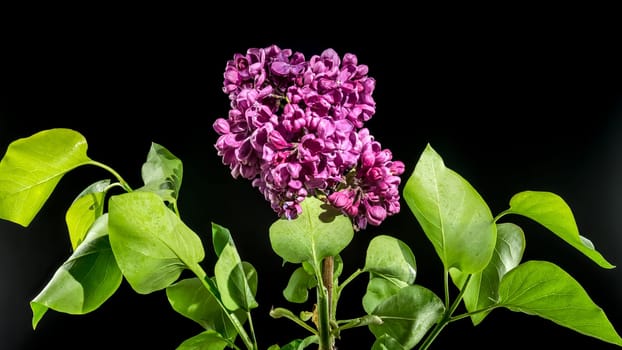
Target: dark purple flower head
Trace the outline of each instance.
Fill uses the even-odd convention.
[[[302,53],[272,45],[265,48],[251,48],[244,54],[236,53],[226,64],[222,90],[228,95],[231,108],[227,118],[218,118],[212,126],[219,136],[215,146],[224,164],[229,167],[234,178],[242,177],[248,179],[265,197],[279,216],[295,219],[301,212],[300,203],[309,195],[322,198],[352,218],[355,229],[364,229],[368,224],[378,225],[387,217],[399,212],[399,192],[400,176],[404,170],[404,163],[392,160],[392,153],[380,145],[363,125],[375,114],[375,102],[372,95],[375,87],[375,80],[368,76],[368,66],[359,64],[356,56],[347,52],[342,58],[332,49],[327,49],[319,55],[314,55],[307,61]]]

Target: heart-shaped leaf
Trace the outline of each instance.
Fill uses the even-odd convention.
[[[296,218],[291,220],[283,218],[278,220],[271,225],[269,231],[270,240],[273,250],[287,262],[296,263],[308,262],[313,263],[317,268],[324,257],[335,256],[341,252],[352,240],[354,232],[351,221],[344,215],[315,197],[308,197],[301,203],[302,213]]]

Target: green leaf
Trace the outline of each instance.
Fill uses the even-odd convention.
[[[373,238],[369,244],[367,251],[364,270],[369,272],[397,278],[409,284],[414,283],[416,275],[416,264],[415,257],[410,248],[405,243],[398,239],[387,235],[380,235]]]
[[[610,263],[597,251],[591,241],[580,235],[572,211],[565,201],[558,195],[550,192],[538,191],[524,191],[514,195],[510,201],[510,208],[501,214],[518,214],[529,218],[540,224],[588,257],[600,266],[604,268],[614,268],[615,266]]]
[[[465,180],[459,175],[445,166],[441,158],[428,143],[405,186],[403,197],[431,242],[444,265],[445,269],[456,268],[466,273],[473,273],[481,271],[489,262],[493,254],[496,238],[496,230],[490,210],[485,202],[476,190]]]
[[[368,283],[367,288],[362,300],[364,310],[370,315],[380,303],[396,294],[400,289],[409,285],[407,283],[398,279],[389,279],[381,277],[371,277]]]
[[[69,129],[58,128],[38,132],[31,136],[13,141],[9,146],[5,155],[0,162],[0,219],[5,219],[24,226],[28,226],[43,206],[63,176],[76,167],[92,162],[86,155],[87,145],[85,138],[79,133]]]
[[[296,339],[291,341],[282,348],[277,344],[275,344],[269,347],[268,350],[302,350],[306,348],[312,344],[319,344],[318,338],[315,334],[304,339]]]
[[[223,303],[229,310],[234,311],[240,309],[247,311],[258,306],[244,270],[243,264],[232,238],[227,230],[221,226],[212,223],[214,246],[219,256],[214,268],[217,286]],[[257,278],[256,272],[252,277]]]
[[[272,345],[277,347],[274,349],[287,350],[302,350],[308,347],[309,345],[314,344],[319,344],[319,340],[317,336],[315,334],[304,339],[296,339],[292,341],[280,349],[277,345]]]
[[[81,243],[89,229],[95,220],[103,214],[105,196],[110,184],[110,180],[102,180],[90,185],[77,196],[66,213],[65,219],[67,224],[71,243],[74,250]]]
[[[334,256],[333,263],[333,271],[334,285],[338,285],[338,279],[341,275],[343,271],[343,262],[342,258],[340,254],[338,254]],[[303,268],[304,270],[304,265]]]
[[[278,347],[278,345],[275,346],[277,346],[276,349],[285,350],[297,350],[302,342],[302,339],[297,339],[293,340],[282,348]]]
[[[322,201],[314,197],[308,197],[301,203],[302,213],[295,219],[290,220],[283,218],[276,221],[270,226],[269,233],[272,249],[285,261],[293,263],[310,262],[317,266],[324,257],[335,256],[341,252],[352,240],[354,232],[350,219]]]
[[[220,256],[223,249],[229,244],[233,244],[233,240],[229,230],[227,228],[220,225],[212,222],[212,240],[215,252],[217,256]]]
[[[482,271],[473,275],[463,296],[464,303],[468,312],[472,312],[483,309],[496,303],[498,299],[498,291],[500,281],[504,275],[518,265],[522,259],[526,244],[524,234],[521,228],[514,224],[510,223],[501,223],[497,225],[497,240],[495,252],[488,266]],[[456,286],[462,287],[468,275],[454,269],[450,269],[450,274]],[[471,320],[474,325],[477,325],[490,313],[491,309],[487,311],[478,313],[471,315]]]
[[[551,262],[543,261],[527,261],[508,272],[501,281],[499,289],[499,305],[514,311],[538,316],[549,320],[561,326],[566,327],[584,335],[593,337],[606,342],[622,346],[622,339],[613,327],[602,309],[592,301],[588,294],[576,280],[561,268]]]
[[[314,275],[307,273],[304,268],[300,266],[293,272],[290,278],[286,287],[283,291],[283,295],[287,301],[294,303],[303,303],[307,301],[308,297],[308,290],[316,286],[317,282]]]
[[[386,334],[383,335],[377,338],[372,346],[371,350],[406,350],[399,342],[390,336]]]
[[[178,350],[222,350],[228,347],[233,348],[234,344],[230,342],[217,332],[213,330],[207,330],[186,340],[175,349]]]
[[[312,335],[303,339],[296,349],[298,350],[302,350],[306,348],[312,344],[319,344],[319,340],[318,336],[314,335]]]
[[[89,231],[84,241],[73,253],[67,261],[62,264],[45,287],[30,303],[33,313],[33,330],[46,311],[50,309],[69,314],[83,314],[93,311],[103,304],[117,290],[121,283],[122,277],[109,244],[109,237],[107,231],[107,215],[98,218]]]
[[[146,162],[143,164],[141,173],[143,181],[145,185],[141,190],[157,193],[164,201],[173,202],[177,200],[179,193],[183,176],[183,163],[167,149],[156,143],[152,143]]]
[[[386,334],[398,341],[403,347],[409,349],[414,347],[430,329],[433,326],[437,323],[445,310],[442,300],[429,290],[419,285],[410,285],[399,290],[396,294],[379,304],[372,313],[380,317],[384,322],[379,325],[373,324],[368,327],[374,335],[378,338]]]
[[[237,335],[237,331],[218,302],[213,295],[209,293],[198,278],[187,278],[179,281],[166,288],[166,295],[173,309],[182,315],[196,322],[206,329],[215,331],[230,341],[234,341]],[[246,312],[239,312],[235,314],[242,323],[246,321]]]
[[[204,259],[204,252],[200,238],[189,228],[167,207],[159,196],[150,192],[137,191],[111,197],[109,201],[109,225],[111,246],[122,272],[134,290],[141,294],[147,294],[167,287],[177,280],[182,271],[187,268],[193,271],[201,271],[197,264]]]

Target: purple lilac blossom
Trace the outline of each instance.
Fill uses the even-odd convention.
[[[212,126],[219,135],[215,147],[224,164],[229,166],[233,178],[245,178],[264,195],[279,216],[294,219],[302,212],[300,204],[308,195],[323,199],[350,217],[356,230],[365,229],[367,224],[378,225],[387,217],[400,212],[398,185],[405,166],[401,161],[393,160],[391,151],[382,147],[363,125],[375,114],[375,102],[372,95],[375,87],[375,80],[368,76],[368,67],[358,63],[357,56],[348,53],[341,57],[332,49],[327,49],[320,55],[314,55],[307,61],[303,54],[274,45],[264,48],[251,48],[244,54],[237,53],[227,62],[224,75],[223,92],[229,96],[230,108],[227,118],[218,118]]]

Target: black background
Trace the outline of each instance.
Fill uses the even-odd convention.
[[[407,165],[403,184],[427,143],[431,144],[447,164],[475,187],[496,214],[508,207],[511,195],[524,190],[547,190],[561,195],[572,208],[580,230],[613,265],[622,264],[622,241],[620,215],[622,208],[622,102],[616,34],[610,22],[593,18],[595,25],[574,17],[518,16],[472,17],[421,12],[381,21],[372,16],[346,16],[344,12],[314,17],[279,9],[272,16],[241,20],[233,10],[204,17],[205,12],[170,13],[163,7],[155,14],[145,11],[105,13],[85,11],[79,16],[47,17],[45,11],[6,27],[3,34],[0,109],[0,151],[3,155],[9,142],[47,128],[66,127],[80,132],[88,139],[88,156],[117,170],[134,187],[140,187],[140,169],[152,141],[163,145],[184,162],[184,175],[179,202],[182,219],[205,240],[208,255],[203,265],[209,272],[214,260],[209,242],[211,221],[230,228],[242,257],[254,265],[259,273],[258,308],[252,313],[261,349],[307,335],[289,321],[268,317],[271,306],[286,306],[297,312],[312,306],[286,303],[281,293],[294,266],[284,265],[271,250],[266,232],[276,216],[248,181],[232,179],[213,147],[217,137],[211,126],[215,118],[227,116],[228,100],[221,89],[225,64],[235,53],[273,44],[304,53],[307,58],[331,46],[341,55],[354,52],[377,81],[374,95],[378,110],[367,126],[379,142]],[[118,291],[99,309],[87,315],[67,315],[49,311],[33,332],[29,303],[71,252],[63,216],[74,197],[88,184],[111,176],[102,169],[84,166],[67,174],[28,229],[8,222],[0,222],[0,349],[108,349],[117,348],[172,349],[202,329],[171,310],[162,291],[140,296],[124,281]],[[477,328],[465,320],[448,325],[431,349],[462,346],[495,349],[505,345],[543,349],[550,343],[594,349],[617,348],[539,318],[501,309],[493,311]],[[512,217],[526,232],[527,245],[524,260],[539,259],[553,261],[572,275],[605,311],[615,328],[622,331],[622,272],[602,269],[552,234],[529,221]],[[343,252],[345,276],[362,266],[367,244],[377,234],[391,234],[412,246],[418,265],[417,282],[442,295],[441,263],[404,202],[400,214],[360,232]],[[338,317],[344,319],[363,314],[360,302],[368,278],[362,275],[345,290]],[[369,349],[374,340],[366,327],[345,331],[338,345],[340,349]]]

